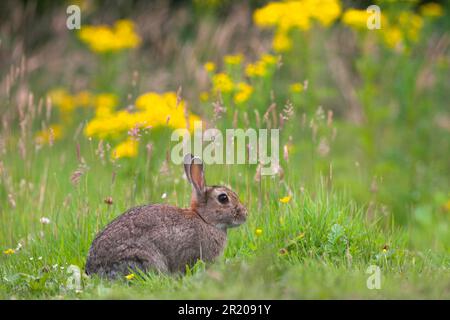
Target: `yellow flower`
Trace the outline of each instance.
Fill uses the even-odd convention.
[[[15,250],[10,248],[11,249],[8,249],[2,252],[6,255],[11,255],[15,253]]]
[[[273,55],[267,54],[263,54],[260,60],[264,62],[267,65],[275,65],[277,62],[277,57]]]
[[[115,159],[123,158],[125,157],[132,158],[137,156],[138,152],[138,144],[137,140],[129,139],[124,142],[121,143],[114,148],[112,152],[112,157]]]
[[[292,48],[292,42],[286,32],[282,31],[278,31],[275,35],[273,39],[272,45],[274,50],[278,52],[285,52]]]
[[[291,93],[298,93],[302,92],[304,88],[302,83],[296,82],[298,83],[294,83],[290,85],[289,89]]]
[[[118,20],[113,27],[105,25],[92,26],[88,25],[82,27],[78,34],[79,38],[88,45],[91,50],[97,53],[113,52],[131,48],[135,48],[140,45],[141,40],[134,30],[134,23],[129,20]]]
[[[255,24],[263,28],[272,27],[277,27],[283,30],[288,30],[293,28],[297,28],[301,30],[308,30],[311,26],[311,22],[314,20],[326,27],[330,26],[339,16],[341,12],[341,8],[339,0],[299,0],[293,1],[271,2],[259,9],[255,10],[253,17]]]
[[[240,82],[237,86],[238,90],[234,97],[234,101],[236,104],[240,104],[245,103],[249,99],[253,92],[253,87],[250,85],[244,82]]]
[[[340,16],[341,12],[341,6],[339,0],[310,0],[311,7],[311,16],[320,22],[324,27],[328,27]]]
[[[71,113],[74,109],[76,105],[75,102],[74,98],[64,89],[54,89],[54,90],[49,91],[48,96],[52,102],[52,104],[56,106],[63,113]]]
[[[133,280],[135,278],[135,274],[132,273],[125,276],[126,281],[127,280]]]
[[[213,87],[214,91],[218,92],[227,93],[232,91],[234,87],[234,85],[231,79],[227,74],[223,73],[219,73],[215,75],[214,75],[212,80],[213,84]]]
[[[354,28],[359,29],[367,29],[367,22],[369,18],[371,13],[370,13],[365,10],[351,9],[347,9],[349,10],[346,10],[342,17],[342,22],[347,25]]]
[[[87,107],[91,106],[93,98],[91,93],[87,91],[81,91],[74,96],[74,102],[76,106]]]
[[[187,128],[186,120],[188,121],[190,130],[193,130],[195,121],[200,121],[199,117],[189,112],[185,115],[184,100],[178,101],[176,92],[168,92],[160,94],[153,92],[148,92],[138,97],[135,102],[136,112],[129,112],[125,110],[114,111],[115,99],[113,96],[103,96],[102,99],[97,99],[96,117],[87,123],[84,132],[86,136],[91,137],[95,136],[101,139],[110,138],[118,138],[122,134],[134,128],[142,129],[150,127],[166,126],[174,128]]]
[[[256,63],[251,63],[246,66],[245,71],[246,75],[250,77],[257,77],[257,76],[261,77],[265,75],[266,73],[265,65]]]
[[[448,199],[446,203],[443,205],[445,206],[443,206],[446,211],[450,212],[450,199]]]
[[[111,93],[103,93],[98,95],[97,95],[95,99],[95,108],[102,108],[111,109],[115,108],[118,102],[118,99],[116,95]]]
[[[204,64],[204,67],[206,71],[210,72],[214,72],[216,68],[215,64],[212,62],[208,62]]]
[[[290,196],[286,196],[279,199],[280,202],[282,203],[286,203],[290,202],[290,201],[292,197],[293,196],[288,195]]]
[[[226,55],[224,58],[224,62],[229,65],[237,65],[241,64],[241,63],[243,59],[243,55],[242,54],[238,54],[236,55]]]
[[[300,240],[304,238],[305,234],[306,233],[302,232],[301,233],[300,232],[296,238],[298,240]]]
[[[41,145],[45,144],[49,144],[54,141],[59,140],[62,136],[62,126],[60,125],[51,125],[50,127],[45,130],[42,130],[36,133],[35,138],[36,143]]]
[[[410,41],[417,42],[419,38],[420,32],[423,26],[423,18],[415,13],[405,11],[400,14],[398,18],[399,27]]]
[[[443,15],[444,13],[444,11],[441,5],[437,3],[431,2],[432,3],[427,3],[420,6],[420,12],[423,16],[430,17],[439,17]]]
[[[261,236],[263,232],[264,231],[260,228],[257,228],[255,231],[256,236]]]
[[[209,93],[207,92],[201,92],[200,95],[200,101],[205,102],[209,100]]]

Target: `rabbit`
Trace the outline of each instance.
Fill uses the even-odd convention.
[[[146,272],[152,270],[163,273],[184,273],[187,266],[191,266],[200,259],[206,262],[211,262],[223,252],[227,239],[227,229],[243,224],[247,218],[247,209],[240,201],[237,194],[225,186],[206,186],[204,173],[203,162],[197,157],[187,154],[184,158],[184,168],[186,176],[192,187],[192,192],[190,208],[183,208],[162,204],[149,204],[130,209],[114,220],[102,231],[94,239],[88,253],[85,269],[87,275],[97,274],[101,277],[113,279],[130,273],[139,270]]]

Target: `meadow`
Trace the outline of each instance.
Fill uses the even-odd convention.
[[[70,30],[66,24],[68,2],[2,2],[0,22],[0,299],[450,299],[450,116],[448,104],[450,97],[450,7],[447,2],[378,1],[380,29],[369,30],[367,22],[374,16],[365,10],[371,3],[333,0],[265,1],[170,1],[106,4],[101,1],[75,1],[81,10],[81,29]],[[206,182],[231,186],[250,211],[246,224],[230,230],[224,255],[211,265],[199,261],[182,275],[135,272],[114,281],[84,274],[87,253],[94,236],[113,219],[133,206],[150,203],[167,203],[187,208],[192,190],[180,166],[171,161],[172,131],[181,128],[192,130],[194,122],[201,120],[205,128],[280,129],[280,163],[273,175],[263,176],[258,164],[206,164]]]

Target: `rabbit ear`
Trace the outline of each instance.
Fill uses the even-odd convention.
[[[184,165],[186,175],[190,183],[192,184],[195,197],[195,200],[199,202],[203,202],[205,197],[206,185],[204,173],[203,163],[201,159],[197,157],[192,156],[191,154],[187,154],[184,159],[185,162]]]
[[[185,173],[187,178],[190,184],[191,183],[192,185],[192,181],[190,171],[192,160],[194,158],[192,154],[189,153],[185,155],[184,160],[183,159]]]

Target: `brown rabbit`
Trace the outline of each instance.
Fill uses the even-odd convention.
[[[212,261],[221,254],[226,244],[227,234],[227,229],[238,226],[245,222],[247,215],[247,210],[240,202],[238,196],[228,188],[221,186],[206,186],[202,160],[189,154],[184,157],[184,167],[186,175],[193,188],[190,208],[184,209],[173,206],[161,204],[146,205],[130,209],[110,223],[105,229],[96,236],[89,251],[85,269],[87,274],[96,274],[110,278],[130,273],[130,270],[138,270],[147,271],[151,269],[166,273],[173,272],[184,272],[187,265],[191,266],[199,259],[206,261]]]

